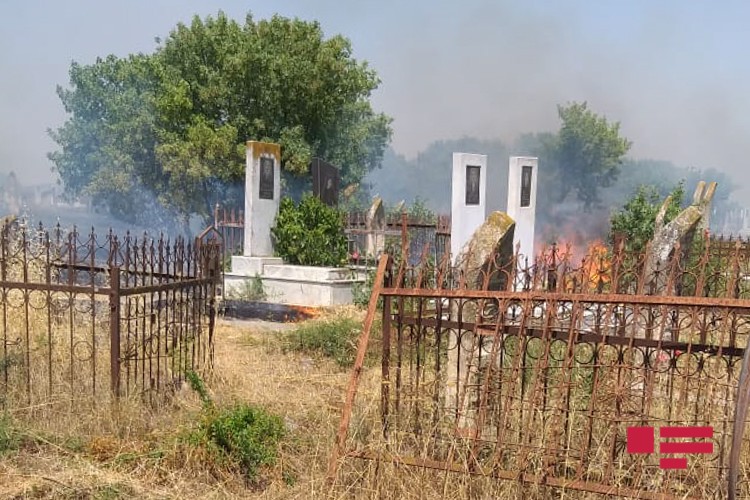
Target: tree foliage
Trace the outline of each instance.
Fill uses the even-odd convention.
[[[249,14],[242,25],[220,12],[216,17],[194,18],[189,25],[179,24],[152,54],[99,58],[92,65],[71,64],[69,89],[58,88],[58,94],[70,118],[57,130],[50,133],[60,149],[50,155],[69,195],[87,194],[110,209],[114,215],[127,218],[150,199],[184,217],[194,214],[208,217],[223,188],[244,178],[244,143],[251,139],[276,142],[282,145],[282,166],[287,173],[304,175],[314,154],[340,167],[343,184],[357,182],[380,162],[391,133],[389,117],[373,112],[368,97],[380,83],[373,69],[353,58],[350,42],[342,36],[325,37],[319,23],[279,17],[255,22]]]
[[[609,123],[606,118],[593,113],[585,103],[571,103],[566,106],[558,106],[558,111],[562,124],[556,138],[554,162],[559,172],[558,179],[560,191],[560,201],[564,200],[570,192],[575,192],[577,199],[582,202],[585,210],[590,210],[601,202],[599,194],[600,188],[608,187],[617,180],[622,162],[632,143],[619,135],[619,123]]]
[[[610,221],[610,240],[613,244],[618,237],[623,237],[629,250],[640,252],[654,236],[656,217],[664,201],[659,192],[654,186],[641,186],[631,198],[627,201],[622,209],[612,214]],[[664,222],[667,223],[674,219],[680,213],[684,199],[684,185],[681,181],[670,193],[671,199],[664,216]]]

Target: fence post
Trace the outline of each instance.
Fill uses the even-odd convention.
[[[120,395],[120,270],[119,266],[112,266],[110,269],[110,294],[109,298],[110,304],[110,354],[111,390],[115,399],[118,400]]]
[[[410,252],[408,246],[408,217],[406,212],[401,212],[401,234],[402,256],[402,265],[405,265]]]

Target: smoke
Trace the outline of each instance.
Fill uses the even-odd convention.
[[[328,0],[313,3],[300,0],[249,3],[236,0],[213,4],[195,0],[157,4],[143,0],[118,4],[76,1],[61,2],[38,1],[0,3],[0,164],[0,173],[15,170],[23,184],[40,184],[55,180],[45,154],[56,147],[44,132],[60,125],[66,116],[55,94],[55,85],[66,84],[70,60],[91,63],[96,56],[154,50],[154,36],[164,37],[177,22],[216,13],[219,7],[238,20],[251,8],[255,18],[266,18],[276,12],[286,16],[319,20],[328,35],[340,33],[351,39],[355,58],[368,61],[384,82],[373,96],[373,107],[394,117],[393,148],[409,160],[433,142],[468,137],[512,144],[520,133],[557,130],[557,104],[587,100],[592,110],[622,124],[622,133],[634,142],[631,155],[672,161],[676,164],[723,171],[745,187],[737,194],[750,196],[750,169],[745,168],[744,159],[750,156],[750,99],[745,90],[750,82],[750,69],[742,63],[750,32],[742,25],[750,12],[750,4],[728,1],[719,10],[703,2],[595,2],[524,2],[477,0],[436,4],[425,0],[339,3]],[[418,184],[421,179],[404,172],[398,182]],[[489,161],[507,165],[507,157]],[[544,158],[540,158],[540,175],[544,175]],[[451,169],[449,158],[440,168]]]

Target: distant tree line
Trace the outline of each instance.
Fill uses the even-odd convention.
[[[536,156],[540,159],[537,206],[538,233],[546,228],[559,228],[583,218],[600,221],[593,228],[580,228],[592,237],[606,237],[611,216],[630,201],[641,207],[650,206],[662,200],[680,185],[690,193],[700,180],[715,181],[720,185],[713,200],[716,216],[711,221],[718,224],[725,213],[737,205],[729,200],[735,184],[727,174],[716,170],[676,166],[670,162],[626,157],[632,143],[619,135],[619,124],[610,122],[591,111],[585,102],[559,106],[560,128],[556,133],[526,133],[510,144],[500,140],[481,140],[469,137],[454,140],[433,142],[413,159],[407,159],[390,149],[385,151],[382,169],[373,171],[367,178],[374,193],[378,193],[391,203],[421,199],[431,209],[441,213],[450,213],[451,197],[445,195],[451,184],[452,152],[468,152],[488,155],[487,189],[487,210],[506,210],[508,156]]]

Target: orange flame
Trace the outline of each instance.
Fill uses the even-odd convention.
[[[584,276],[588,276],[588,286],[591,291],[596,290],[600,284],[606,284],[610,282],[611,278],[611,261],[608,255],[609,251],[602,241],[598,240],[591,243],[588,248],[584,262]]]

